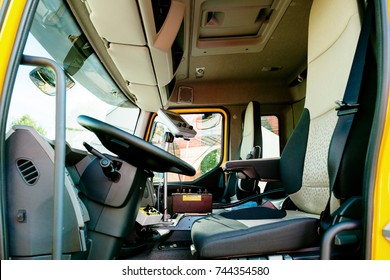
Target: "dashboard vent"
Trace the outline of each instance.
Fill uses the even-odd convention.
[[[28,159],[18,159],[16,163],[19,171],[26,184],[31,185],[29,186],[34,185],[37,181],[39,177],[39,173],[38,170],[32,161]]]

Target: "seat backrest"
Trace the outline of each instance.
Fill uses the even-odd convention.
[[[260,106],[258,102],[254,101],[250,101],[245,109],[242,127],[242,139],[240,149],[240,158],[245,160],[251,152],[253,147],[260,146],[260,154],[256,157],[261,157],[262,151],[262,140],[261,119]]]
[[[309,22],[308,49],[308,70],[305,109],[299,122],[281,156],[281,174],[282,182],[294,203],[300,210],[310,213],[319,214],[324,210],[329,197],[328,152],[333,132],[337,122],[336,106],[335,101],[342,100],[348,79],[361,27],[358,4],[356,0],[341,1],[337,0],[314,0],[312,6]],[[334,209],[338,205],[338,200],[332,200]]]
[[[240,159],[257,158],[262,158],[262,140],[261,117],[260,104],[255,101],[250,101],[243,113],[242,130],[242,136],[240,145],[239,150],[239,155]],[[236,176],[230,176],[228,179],[227,188],[228,196],[231,202],[240,199],[240,189],[245,196],[253,194],[253,192],[256,187],[258,182],[252,179],[237,179]]]

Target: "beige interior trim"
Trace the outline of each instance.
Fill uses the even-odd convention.
[[[311,118],[315,118],[336,107],[335,101],[343,99],[343,97],[354,55],[354,51],[353,46],[356,46],[361,26],[357,3],[353,1],[325,0],[313,1],[312,12],[310,19],[308,50],[308,67],[307,94],[305,107],[309,108],[310,112]],[[331,11],[329,16],[323,17],[316,14],[326,12]]]
[[[175,74],[171,49],[184,19],[185,9],[184,0],[172,0],[168,14],[163,25],[160,30],[156,30],[153,9],[151,1],[120,0],[110,1],[85,0],[85,4],[89,13],[91,21],[100,37],[105,43],[109,55],[115,64],[124,80],[129,84],[128,88],[137,99],[136,103],[141,109],[154,112],[167,104],[168,95],[166,87],[171,81]]]
[[[148,85],[157,85],[155,74],[154,76],[154,71],[148,48],[144,46],[135,46],[111,43],[109,46],[108,51],[120,72],[125,80],[131,83],[143,84]]]
[[[159,86],[165,86],[173,79],[176,69],[173,68],[171,48],[175,40],[181,25],[184,19],[185,9],[185,5],[184,0],[172,0],[170,8],[166,19],[160,31],[156,31],[151,1],[139,1],[139,5],[144,27],[150,53],[153,60],[154,69],[156,76],[157,82]]]
[[[136,102],[139,107],[143,110],[150,112],[155,112],[157,107],[158,108],[162,108],[162,104],[161,102],[159,88],[156,86],[145,85],[143,84],[130,83],[128,86],[130,90],[137,98]]]
[[[118,0],[112,1],[90,0],[85,0],[85,3],[90,14],[91,21],[101,37],[110,42],[121,44],[137,45],[142,46],[146,44],[146,40],[144,34],[141,20],[138,13],[137,1],[133,0]]]
[[[216,0],[210,1],[204,0],[198,1],[194,11],[194,21],[192,39],[192,56],[214,55],[258,52],[263,50],[291,1],[271,0],[238,0],[234,1]],[[262,20],[262,12],[269,10],[273,10],[272,14],[268,20]]]

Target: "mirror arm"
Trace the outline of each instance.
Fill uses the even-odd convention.
[[[52,68],[56,74],[56,113],[55,146],[54,194],[53,223],[52,257],[52,259],[62,259],[62,248],[63,232],[62,234],[63,222],[64,187],[65,179],[65,164],[66,138],[65,139],[66,128],[66,76],[59,64],[52,60],[47,58],[24,55],[23,54],[21,62],[22,64],[32,66],[44,66]]]

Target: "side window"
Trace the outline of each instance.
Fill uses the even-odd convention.
[[[74,84],[67,92],[66,119],[66,141],[73,148],[84,150],[83,141],[92,145],[100,151],[111,154],[101,143],[96,136],[88,130],[80,126],[77,122],[77,116],[84,114],[99,119],[118,127],[132,134],[134,133],[140,110],[134,106],[126,106],[123,95],[118,92],[118,95],[111,94],[108,89],[116,88],[110,86],[114,83],[105,79],[103,83],[97,82],[91,78],[98,74],[106,73],[95,54],[91,54],[77,73],[79,76],[72,77]],[[55,138],[55,105],[56,99],[54,94],[49,94],[44,90],[49,86],[34,77],[46,72],[45,68],[27,66],[21,65],[18,70],[12,95],[7,122],[7,132],[14,125],[26,125],[34,127],[41,135],[51,140]],[[45,41],[46,45],[42,45],[30,32],[24,50],[24,54],[33,55],[54,59],[44,48],[54,48],[55,42]],[[57,50],[56,54],[62,57],[66,57],[66,43],[62,48]],[[67,35],[63,41],[68,41]],[[98,71],[95,74],[92,70]],[[39,87],[40,83],[44,84]],[[46,75],[46,79],[50,77]],[[43,6],[42,2],[39,3]]]
[[[168,181],[172,182],[177,181],[191,181],[202,176],[220,165],[222,161],[223,126],[225,121],[222,114],[217,112],[211,112],[207,113],[180,114],[189,124],[193,126],[197,133],[195,137],[189,140],[185,140],[181,138],[175,138],[173,143],[167,145],[164,140],[164,135],[167,130],[166,126],[160,122],[158,115],[155,119],[150,139],[153,144],[158,146],[165,150],[168,148],[169,152],[180,158],[193,166],[197,171],[196,175],[191,177],[174,174],[169,174]],[[156,179],[157,181],[159,179],[157,174]]]
[[[280,152],[279,129],[279,121],[277,116],[273,115],[267,115],[261,117],[262,132],[263,142],[263,158],[278,157],[280,156]]]

